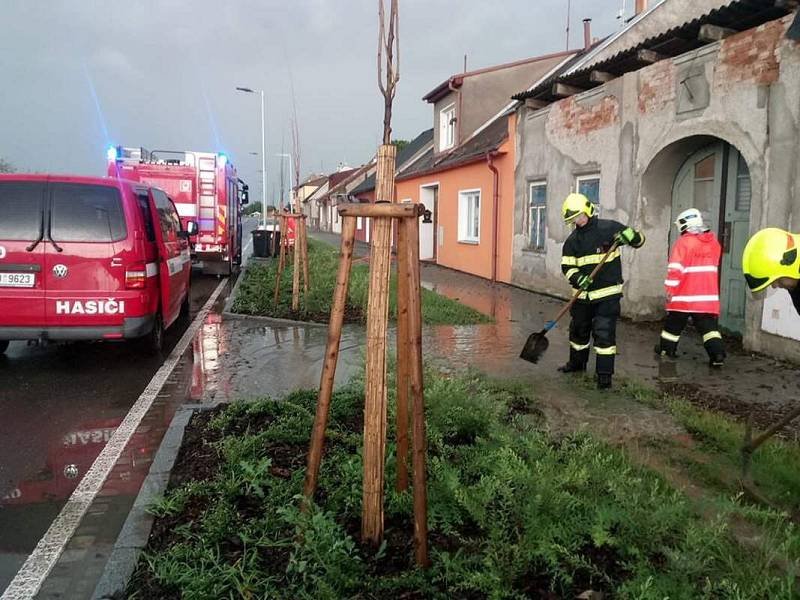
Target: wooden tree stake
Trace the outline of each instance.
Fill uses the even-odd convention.
[[[405,222],[410,219],[403,219],[398,222],[397,237],[398,250],[397,255],[397,342],[396,365],[396,436],[397,440],[396,455],[396,490],[401,491],[407,490],[409,482],[408,473],[408,448],[409,444],[408,433],[409,416],[408,409],[409,374],[409,331],[408,324],[409,274],[408,253],[404,251],[407,244]]]
[[[405,219],[398,225],[407,229],[405,253],[408,257],[408,292],[409,366],[411,378],[410,384],[413,407],[413,492],[415,551],[417,564],[424,568],[429,566],[428,549],[427,509],[426,456],[427,451],[423,377],[422,344],[421,290],[419,261],[419,219]]]
[[[364,465],[362,519],[362,540],[377,546],[383,538],[383,496],[386,430],[386,411],[387,341],[392,220],[388,218],[374,219],[374,228],[372,241],[366,339],[367,343],[365,388],[365,411],[363,459]],[[376,185],[376,198],[378,202],[389,202],[393,199],[396,146],[384,143],[378,150]]]
[[[281,214],[280,219],[279,231],[280,235],[278,267],[277,269],[273,302],[275,306],[277,306],[280,292],[281,279],[285,261],[286,246],[285,233],[285,229],[286,221],[285,217]]]
[[[309,287],[309,273],[308,254],[307,233],[306,220],[305,218],[301,220],[302,243],[301,248],[302,254],[301,259],[303,271],[303,287],[304,297],[307,298]]]
[[[356,225],[356,217],[344,217],[339,265],[328,332],[326,351],[320,383],[320,391],[311,438],[311,444],[308,457],[308,464],[304,486],[304,494],[307,500],[312,500],[316,489],[324,443],[324,439],[338,358],[341,335],[346,305],[348,287],[352,262]]]
[[[301,226],[299,222],[303,220],[294,218],[295,226],[294,232],[295,236],[294,240],[293,261],[292,288],[292,311],[296,314],[299,310],[300,282],[300,277],[301,271],[300,262],[302,254],[301,246],[302,240]]]

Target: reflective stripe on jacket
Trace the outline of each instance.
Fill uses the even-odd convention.
[[[588,276],[601,261],[608,248],[612,245],[615,235],[627,227],[616,221],[592,217],[585,226],[576,228],[568,237],[563,246],[561,266],[563,273],[573,288],[574,293],[577,289],[580,277],[584,275]],[[610,256],[594,279],[592,285],[578,296],[579,301],[597,302],[609,298],[622,296],[623,284],[621,261],[621,252],[618,247]],[[643,233],[637,232],[631,245],[636,248],[641,247],[645,240]]]
[[[676,241],[670,256],[665,283],[667,297],[666,310],[671,311],[720,315],[719,282],[719,267],[721,255],[721,247],[713,231],[699,234],[685,233]]]

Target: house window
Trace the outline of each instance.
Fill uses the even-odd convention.
[[[468,190],[459,192],[458,241],[468,243],[479,243],[480,239],[480,190]]]
[[[456,116],[455,105],[451,104],[440,111],[440,132],[439,146],[441,151],[451,148],[455,145],[455,134]]]
[[[580,176],[576,178],[576,191],[585,196],[594,204],[596,213],[599,212],[600,206],[600,173],[588,175]]]
[[[547,216],[546,209],[547,185],[545,181],[539,181],[530,183],[529,190],[529,221],[530,233],[529,248],[542,251],[545,247],[546,229],[546,222]]]

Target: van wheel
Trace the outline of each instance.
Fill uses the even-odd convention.
[[[3,354],[7,349],[9,345],[9,341],[7,340],[0,340],[0,354]]]
[[[142,350],[149,355],[156,355],[162,352],[164,340],[164,331],[162,318],[160,313],[156,313],[151,331],[142,338],[141,339]]]

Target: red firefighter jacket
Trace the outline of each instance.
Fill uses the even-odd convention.
[[[719,276],[718,272],[721,254],[721,247],[713,231],[697,234],[685,233],[677,240],[670,255],[665,285],[667,296],[666,310],[671,311],[720,315],[719,289]]]

